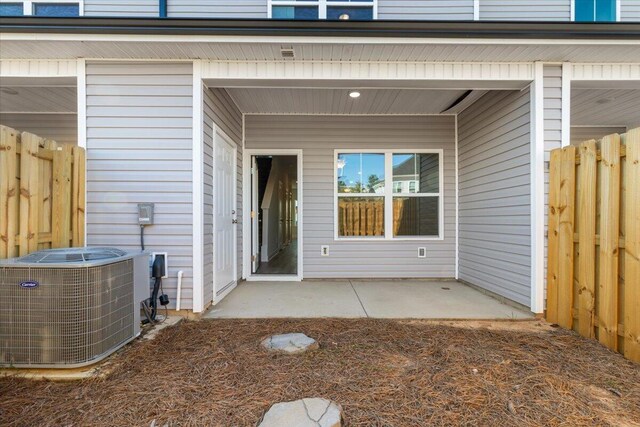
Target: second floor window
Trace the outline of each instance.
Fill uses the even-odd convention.
[[[58,17],[77,17],[80,13],[79,2],[71,0],[47,0],[43,1],[15,2],[0,2],[0,16],[35,16]]]
[[[278,19],[315,20],[319,19],[338,20],[371,20],[375,19],[375,0],[271,0],[271,18]]]
[[[616,0],[575,0],[575,21],[586,22],[603,22],[616,21]]]

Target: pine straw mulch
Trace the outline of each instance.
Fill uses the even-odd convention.
[[[572,332],[552,329],[537,321],[519,322],[527,327],[492,328],[460,322],[433,322],[370,320],[218,320],[187,322],[163,330],[155,341],[136,341],[115,357],[110,375],[72,383],[0,378],[0,426],[66,425],[85,426],[120,426],[179,425],[254,426],[272,403],[316,396],[330,398],[343,406],[346,426],[488,425],[492,426],[587,425],[635,425],[640,419],[640,366]],[[268,354],[259,347],[260,340],[270,334],[301,331],[318,340],[321,346],[317,351],[296,356]]]

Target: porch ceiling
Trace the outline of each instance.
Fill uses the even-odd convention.
[[[280,51],[282,47],[292,47],[295,53],[295,61],[422,61],[501,62],[562,61],[583,62],[631,62],[640,56],[640,44],[634,41],[608,41],[570,40],[518,40],[438,39],[390,39],[350,38],[323,40],[300,37],[254,37],[188,36],[100,35],[49,34],[43,35],[2,33],[0,37],[2,43],[1,58],[26,59],[120,58],[125,59],[188,59],[270,61],[283,59]]]
[[[233,88],[227,90],[242,112],[253,114],[438,114],[447,109],[465,94],[465,90],[415,90],[393,89],[357,89],[362,94],[358,99],[349,98],[349,89],[306,89],[284,88]]]
[[[572,125],[585,126],[622,126],[630,128],[640,126],[640,89],[577,89],[572,92],[571,120]]]
[[[34,85],[26,86],[6,85],[0,79],[0,113],[75,113],[77,110],[77,96],[75,87],[59,86],[40,86]]]

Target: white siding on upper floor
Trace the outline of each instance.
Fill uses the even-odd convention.
[[[246,19],[253,18],[267,18],[267,0],[167,0],[167,16],[173,18],[242,18]]]
[[[159,0],[84,0],[84,16],[97,17],[102,16],[125,17],[159,17]]]
[[[130,250],[140,250],[140,228],[137,221],[137,202],[155,202],[155,224],[145,227],[146,250],[168,252],[169,278],[163,280],[164,290],[171,299],[170,308],[175,307],[177,276],[179,269],[184,272],[181,307],[191,309],[193,292],[192,249],[193,225],[192,185],[192,63],[117,63],[88,63],[86,69],[87,141],[87,243],[92,246],[101,245],[114,246]]]
[[[640,22],[640,0],[620,0],[621,4],[620,9],[621,21],[633,21]]]
[[[474,0],[378,0],[378,19],[397,20],[473,20],[474,14]]]
[[[209,89],[205,87],[203,94],[203,174],[204,178],[203,185],[204,190],[203,203],[204,226],[203,231],[203,277],[205,306],[213,300],[214,251],[213,226],[214,205],[213,168],[213,123],[217,126],[236,143],[237,153],[237,192],[238,198],[236,210],[238,219],[237,232],[238,280],[242,275],[242,140],[242,115],[226,90],[217,88]]]
[[[530,21],[570,21],[571,17],[571,0],[480,0],[480,20]]]
[[[531,303],[531,236],[530,131],[530,94],[528,90],[515,92],[490,92],[459,115],[459,277],[463,280],[527,306]]]
[[[256,116],[247,115],[245,121],[245,148],[250,149],[303,149],[303,262],[304,278],[362,278],[385,277],[393,278],[424,277],[452,278],[455,274],[455,134],[454,116]],[[334,241],[334,149],[444,149],[444,241]],[[320,251],[322,245],[330,245],[330,257],[321,257]],[[427,247],[427,258],[418,258],[418,247]]]

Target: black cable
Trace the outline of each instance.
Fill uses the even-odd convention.
[[[145,249],[144,240],[144,225],[140,225],[140,238],[142,251],[146,250]]]

